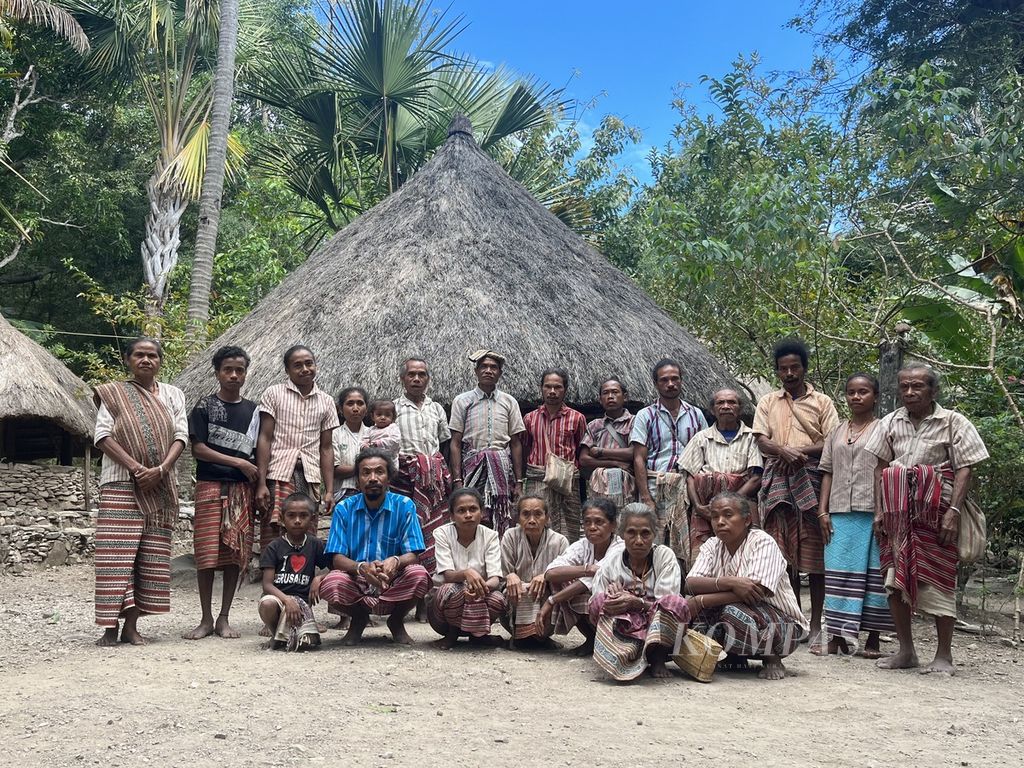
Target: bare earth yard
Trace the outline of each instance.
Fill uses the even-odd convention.
[[[171,615],[144,619],[140,628],[154,640],[148,647],[97,648],[93,643],[91,566],[75,566],[0,577],[0,740],[5,764],[15,766],[155,765],[282,766],[605,766],[635,764],[762,766],[1024,766],[1024,653],[989,639],[956,635],[957,677],[950,679],[908,672],[884,673],[862,658],[812,658],[804,646],[786,662],[792,675],[781,683],[763,683],[750,673],[720,674],[707,686],[682,677],[622,686],[604,681],[592,661],[572,659],[566,651],[534,656],[503,650],[435,650],[426,643],[435,637],[426,625],[410,625],[418,645],[408,650],[390,644],[385,627],[370,628],[362,648],[342,648],[339,632],[328,630],[322,649],[305,655],[266,652],[255,613],[258,585],[245,585],[236,603],[233,623],[245,637],[187,642],[179,636],[198,621],[198,602],[190,574],[176,578]],[[934,633],[918,622],[923,657],[934,652]]]

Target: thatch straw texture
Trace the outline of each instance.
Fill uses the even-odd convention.
[[[93,403],[91,388],[41,346],[16,329],[0,315],[0,419],[15,418],[42,418],[54,422],[73,436],[82,439],[91,439],[97,411]]]
[[[432,369],[431,396],[444,404],[476,383],[467,354],[484,346],[506,354],[507,361],[500,387],[522,401],[539,401],[539,373],[548,366],[562,366],[571,374],[570,402],[593,403],[600,380],[615,372],[628,385],[631,401],[654,397],[649,366],[663,356],[675,357],[683,363],[684,397],[703,406],[716,386],[731,384],[731,377],[700,343],[679,326],[624,274],[541,205],[476,145],[465,118],[457,118],[443,147],[406,185],[333,237],[270,293],[247,317],[223,334],[174,381],[193,400],[215,387],[209,357],[220,344],[239,344],[253,356],[246,393],[257,398],[264,388],[283,379],[282,353],[295,342],[309,345],[318,357],[320,386],[335,396],[344,385],[363,384],[373,397],[400,393],[397,368],[408,355],[425,357]]]

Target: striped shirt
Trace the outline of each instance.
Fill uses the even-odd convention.
[[[669,410],[658,401],[640,411],[635,417],[630,438],[631,443],[646,445],[648,450],[646,465],[648,470],[659,472],[674,472],[685,447],[692,437],[708,426],[705,418],[701,410],[690,404],[680,400],[680,408],[674,420]]]
[[[597,558],[593,544],[585,537],[581,538],[569,545],[567,549],[547,566],[545,572],[556,568],[589,566],[595,564],[600,566],[606,557],[624,545],[622,540],[618,535],[613,533],[604,557],[600,559]],[[593,577],[579,577],[580,582],[590,590],[593,583]]]
[[[365,501],[365,496],[361,493],[340,501],[335,507],[326,548],[327,555],[340,554],[356,561],[373,561],[415,552],[422,552],[425,548],[424,541],[414,502],[405,496],[388,492],[378,510],[368,510]]]
[[[819,466],[820,472],[832,475],[832,480],[828,508],[829,513],[874,512],[874,471],[878,459],[864,449],[880,422],[876,420],[865,427],[865,431],[850,443],[849,421],[844,421],[829,433],[825,441],[820,460]]]
[[[451,431],[461,433],[463,442],[473,449],[502,449],[508,446],[511,437],[526,431],[518,402],[510,395],[497,389],[488,395],[478,387],[470,391],[457,395],[452,404],[449,426]]]
[[[156,382],[158,399],[162,402],[169,412],[174,432],[173,440],[188,445],[189,440],[185,396],[182,390],[169,384]],[[129,470],[103,452],[99,485],[115,482],[132,482],[133,480]],[[110,436],[114,427],[114,419],[105,405],[100,404],[97,415],[94,432],[94,444],[98,445],[101,440]]]
[[[975,465],[989,458],[989,453],[978,431],[966,417],[954,411],[946,409],[935,403],[932,413],[921,421],[919,426],[915,428],[904,406],[882,418],[864,446],[864,450],[885,462],[908,467],[919,465],[937,465],[950,461],[956,469]],[[948,504],[952,495],[952,483],[943,483],[943,499]]]
[[[548,454],[552,454],[566,461],[572,461],[578,468],[578,454],[580,445],[586,431],[586,420],[582,413],[563,405],[554,416],[550,416],[547,408],[543,406],[527,414],[523,419],[526,429],[524,445],[524,451],[527,457],[527,464],[539,467],[545,466]]]
[[[701,547],[695,562],[687,577],[719,578],[736,576],[750,579],[771,592],[764,602],[795,620],[805,630],[809,629],[809,623],[802,613],[790,583],[786,561],[780,548],[771,535],[760,529],[750,528],[746,538],[734,554],[730,554],[724,543],[716,537],[709,538]]]
[[[404,394],[395,400],[396,414],[396,422],[401,432],[401,454],[423,454],[429,456],[439,452],[441,444],[449,440],[451,436],[444,408],[438,403],[425,396],[422,405],[418,406]]]
[[[308,395],[303,395],[294,383],[290,381],[268,387],[260,400],[259,411],[273,417],[276,423],[271,448],[267,479],[290,482],[296,465],[301,459],[304,476],[310,484],[315,485],[321,482],[320,461],[320,437],[323,432],[332,431],[340,425],[334,400],[315,384]]]
[[[586,431],[581,441],[581,445],[589,447],[612,448],[630,448],[630,436],[635,416],[625,410],[620,417],[614,419],[604,416],[591,420],[587,425]]]
[[[826,395],[815,390],[809,383],[805,383],[806,393],[795,400],[784,389],[763,396],[757,404],[752,429],[755,434],[762,435],[780,446],[792,448],[808,447],[822,442],[827,434],[838,425],[840,420],[834,402]]]
[[[334,466],[345,466],[350,467],[354,466],[355,458],[359,451],[363,437],[368,428],[361,424],[359,430],[353,433],[345,423],[333,430],[332,437],[332,443],[334,451]],[[335,491],[357,488],[356,477],[354,473],[352,476],[343,479],[335,485]]]
[[[678,467],[691,475],[706,473],[720,473],[743,474],[751,469],[763,467],[763,459],[757,446],[755,436],[752,430],[741,422],[737,433],[731,442],[726,439],[715,424],[697,433],[687,444],[683,451]]]

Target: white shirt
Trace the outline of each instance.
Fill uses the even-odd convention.
[[[501,577],[502,573],[499,540],[497,532],[483,525],[478,525],[474,541],[466,548],[458,540],[458,533],[454,523],[447,523],[434,530],[434,538],[436,569],[433,579],[435,584],[444,584],[444,574],[448,571],[462,571],[470,568],[476,571],[485,581],[495,576]]]
[[[588,566],[594,564],[600,565],[617,547],[622,545],[622,540],[617,534],[613,534],[604,558],[597,560],[592,542],[584,537],[569,545],[568,549],[548,565],[544,572],[550,571],[555,568]],[[594,577],[582,577],[578,580],[585,585],[588,590],[592,589]]]
[[[345,423],[343,423],[333,431],[332,437],[335,459],[335,466],[352,466],[359,451],[364,434],[368,428],[361,424],[359,431],[353,433]],[[335,491],[339,491],[350,488],[357,489],[356,475],[352,475],[336,484]]]
[[[652,551],[652,568],[643,581],[644,596],[649,599],[656,599],[672,594],[680,594],[681,577],[678,561],[670,547],[663,545],[656,545]],[[628,554],[623,543],[609,550],[593,580],[592,589],[592,598],[607,591],[611,583],[625,587],[636,584],[638,580],[630,568],[628,562]]]

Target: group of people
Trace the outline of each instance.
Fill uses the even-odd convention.
[[[658,398],[631,415],[625,384],[611,376],[597,394],[604,415],[591,420],[565,404],[570,376],[557,367],[540,374],[541,406],[523,416],[516,399],[498,388],[506,359],[489,348],[471,354],[478,386],[453,398],[449,415],[429,395],[428,361],[410,357],[400,369],[401,396],[371,401],[359,386],[345,388],[336,400],[317,386],[314,352],[299,344],[283,354],[286,380],[267,389],[256,403],[242,396],[250,357],[239,347],[221,347],[212,358],[219,390],[197,402],[188,415],[183,392],[157,380],[163,354],[158,341],[140,337],[125,349],[130,378],[97,387],[96,445],[104,452],[96,543],[96,622],[105,629],[99,644],[143,643],[138,616],[169,611],[170,533],[178,512],[176,463],[188,442],[196,462],[194,540],[202,618],[186,639],[239,636],[228,621],[232,600],[258,541],[263,593],[258,608],[272,647],[297,650],[319,646],[321,631],[312,607],[321,601],[348,626],[343,643],[356,645],[377,614],[398,643],[411,643],[404,621],[414,609],[439,633],[438,647],[506,642],[491,633],[495,622],[504,625],[513,647],[539,648],[576,627],[586,640],[578,649],[616,680],[670,675],[665,663],[693,631],[711,638],[726,652],[718,668],[741,669],[757,658],[763,680],[784,678],[783,659],[805,641],[816,655],[858,653],[889,669],[919,666],[910,626],[913,609],[935,616],[939,640],[935,659],[922,670],[951,674],[959,516],[970,486],[971,468],[989,455],[970,420],[937,404],[938,377],[930,367],[914,363],[898,374],[902,408],[876,419],[877,379],[863,372],[848,377],[845,394],[849,417],[841,420],[834,402],[807,381],[808,351],[798,339],[779,342],[772,356],[782,388],[759,399],[751,427],[741,421],[742,397],[730,388],[713,393],[709,427],[703,410],[681,399],[682,367],[672,359],[659,360],[651,371]],[[900,648],[883,657],[879,633],[895,630]],[[224,571],[220,612],[212,614],[214,573]],[[809,577],[810,619],[800,610],[801,573]],[[327,541],[318,538],[318,518],[332,516]]]

